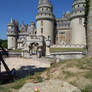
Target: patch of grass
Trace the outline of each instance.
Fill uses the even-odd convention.
[[[63,71],[64,75],[65,73],[65,78],[67,78],[75,75],[75,74],[69,71]]]
[[[25,79],[19,79],[21,80],[16,80],[12,86],[11,88],[18,89],[22,87],[25,83]]]
[[[43,80],[41,76],[37,76],[38,83],[39,82],[43,82]]]
[[[81,89],[81,92],[88,92],[88,88],[83,88],[85,89]]]
[[[7,88],[0,86],[0,92],[9,92],[11,91]]]
[[[92,85],[87,85],[85,88],[81,89],[81,92],[92,92]]]
[[[14,50],[8,50],[11,52],[21,52],[21,49],[16,49]]]
[[[84,76],[85,78],[90,79],[92,80],[92,71],[90,71],[86,72],[86,74]]]
[[[65,52],[78,51],[84,51],[86,49],[82,48],[50,48],[50,52],[52,53],[59,52]]]
[[[27,76],[27,77],[20,79],[15,79],[11,86],[10,87],[14,89],[18,89],[22,87],[26,82],[26,80],[32,79],[30,78],[33,76]]]
[[[80,68],[81,69],[90,69],[88,70],[92,69],[92,59],[90,58],[91,59],[87,58],[83,58],[79,60],[76,61],[78,62],[74,65]]]
[[[25,84],[27,80],[31,80],[32,79],[37,80],[37,82],[42,82],[43,81],[42,77],[38,76],[42,73],[40,71],[39,73],[35,73],[35,75],[31,76],[30,75],[24,78],[15,80],[14,80],[13,84],[9,87],[15,89],[19,89]]]

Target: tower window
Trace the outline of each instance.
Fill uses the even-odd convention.
[[[42,7],[42,12],[44,10]]]
[[[37,34],[36,30],[35,33],[36,34]]]
[[[48,36],[48,40],[50,40],[50,36]]]
[[[78,6],[79,8],[79,5]]]
[[[43,26],[43,21],[41,21],[41,26]]]
[[[79,18],[79,24],[82,24],[82,18]]]
[[[87,5],[83,4],[83,8],[84,7]]]
[[[41,34],[43,34],[43,28],[41,28]]]

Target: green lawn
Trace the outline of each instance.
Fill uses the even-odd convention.
[[[21,50],[20,49],[16,49],[14,50],[9,50],[7,51],[14,52],[21,52]]]
[[[57,52],[65,52],[78,51],[84,51],[86,49],[82,48],[50,48],[50,52],[52,53]]]

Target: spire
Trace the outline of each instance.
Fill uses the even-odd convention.
[[[11,20],[9,24],[15,24],[15,20],[11,18]]]

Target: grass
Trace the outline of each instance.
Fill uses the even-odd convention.
[[[75,74],[69,71],[63,71],[64,75],[65,73],[65,78],[67,78],[75,76]]]
[[[9,92],[11,91],[7,88],[0,86],[0,92]]]
[[[57,52],[65,52],[78,51],[84,51],[86,49],[82,48],[50,48],[50,52],[52,53]]]
[[[23,85],[29,81],[30,81],[35,82],[36,80],[36,83],[42,82],[43,80],[41,76],[40,77],[41,72],[37,73],[36,73],[33,75],[26,76],[25,78],[17,79],[16,79],[12,82],[7,84],[1,85],[0,86],[0,92],[11,92],[10,89],[15,89],[16,90],[20,89]],[[32,80],[33,80],[34,81],[32,81]]]
[[[23,78],[25,79],[15,80],[13,86],[12,84],[11,88],[16,89],[18,89],[22,87],[25,83],[25,80],[27,79]]]
[[[41,76],[37,76],[38,83],[39,82],[43,82],[43,80]]]
[[[89,71],[85,74],[85,78],[90,79],[92,80],[92,70],[90,71]]]
[[[92,92],[92,85],[87,85],[85,88],[81,89],[81,92]]]
[[[21,52],[21,49],[17,49],[13,50],[9,50],[7,51],[14,52]]]
[[[70,60],[65,60],[58,63],[54,62],[51,67],[45,70],[46,74],[45,72],[46,75],[43,75],[48,77],[46,77],[48,80],[52,78],[52,73],[54,77],[54,73],[56,72],[60,72],[61,71],[60,75],[56,77],[62,80],[67,81],[75,86],[80,88],[81,90],[81,92],[92,92],[92,85],[85,84],[88,86],[84,87],[81,87],[81,89],[79,85],[83,84],[79,82],[77,85],[78,78],[83,78],[83,77],[90,81],[92,81],[92,58],[88,58],[84,57],[84,58],[77,60],[78,59]],[[42,72],[37,72],[39,73],[36,73],[32,76],[30,76],[30,75],[24,78],[15,80],[11,83],[10,82],[7,86],[7,84],[3,86],[2,84],[0,87],[0,92],[10,92],[10,89],[14,89],[17,90],[22,87],[25,83],[29,82],[33,83],[32,82],[36,83],[43,82],[41,81],[46,80],[41,76]],[[73,72],[70,70],[67,69],[70,68],[68,69],[72,68],[75,67],[80,70],[77,72]],[[74,80],[72,79],[71,81],[71,78],[74,78]],[[82,72],[80,71],[81,69],[82,71]]]

